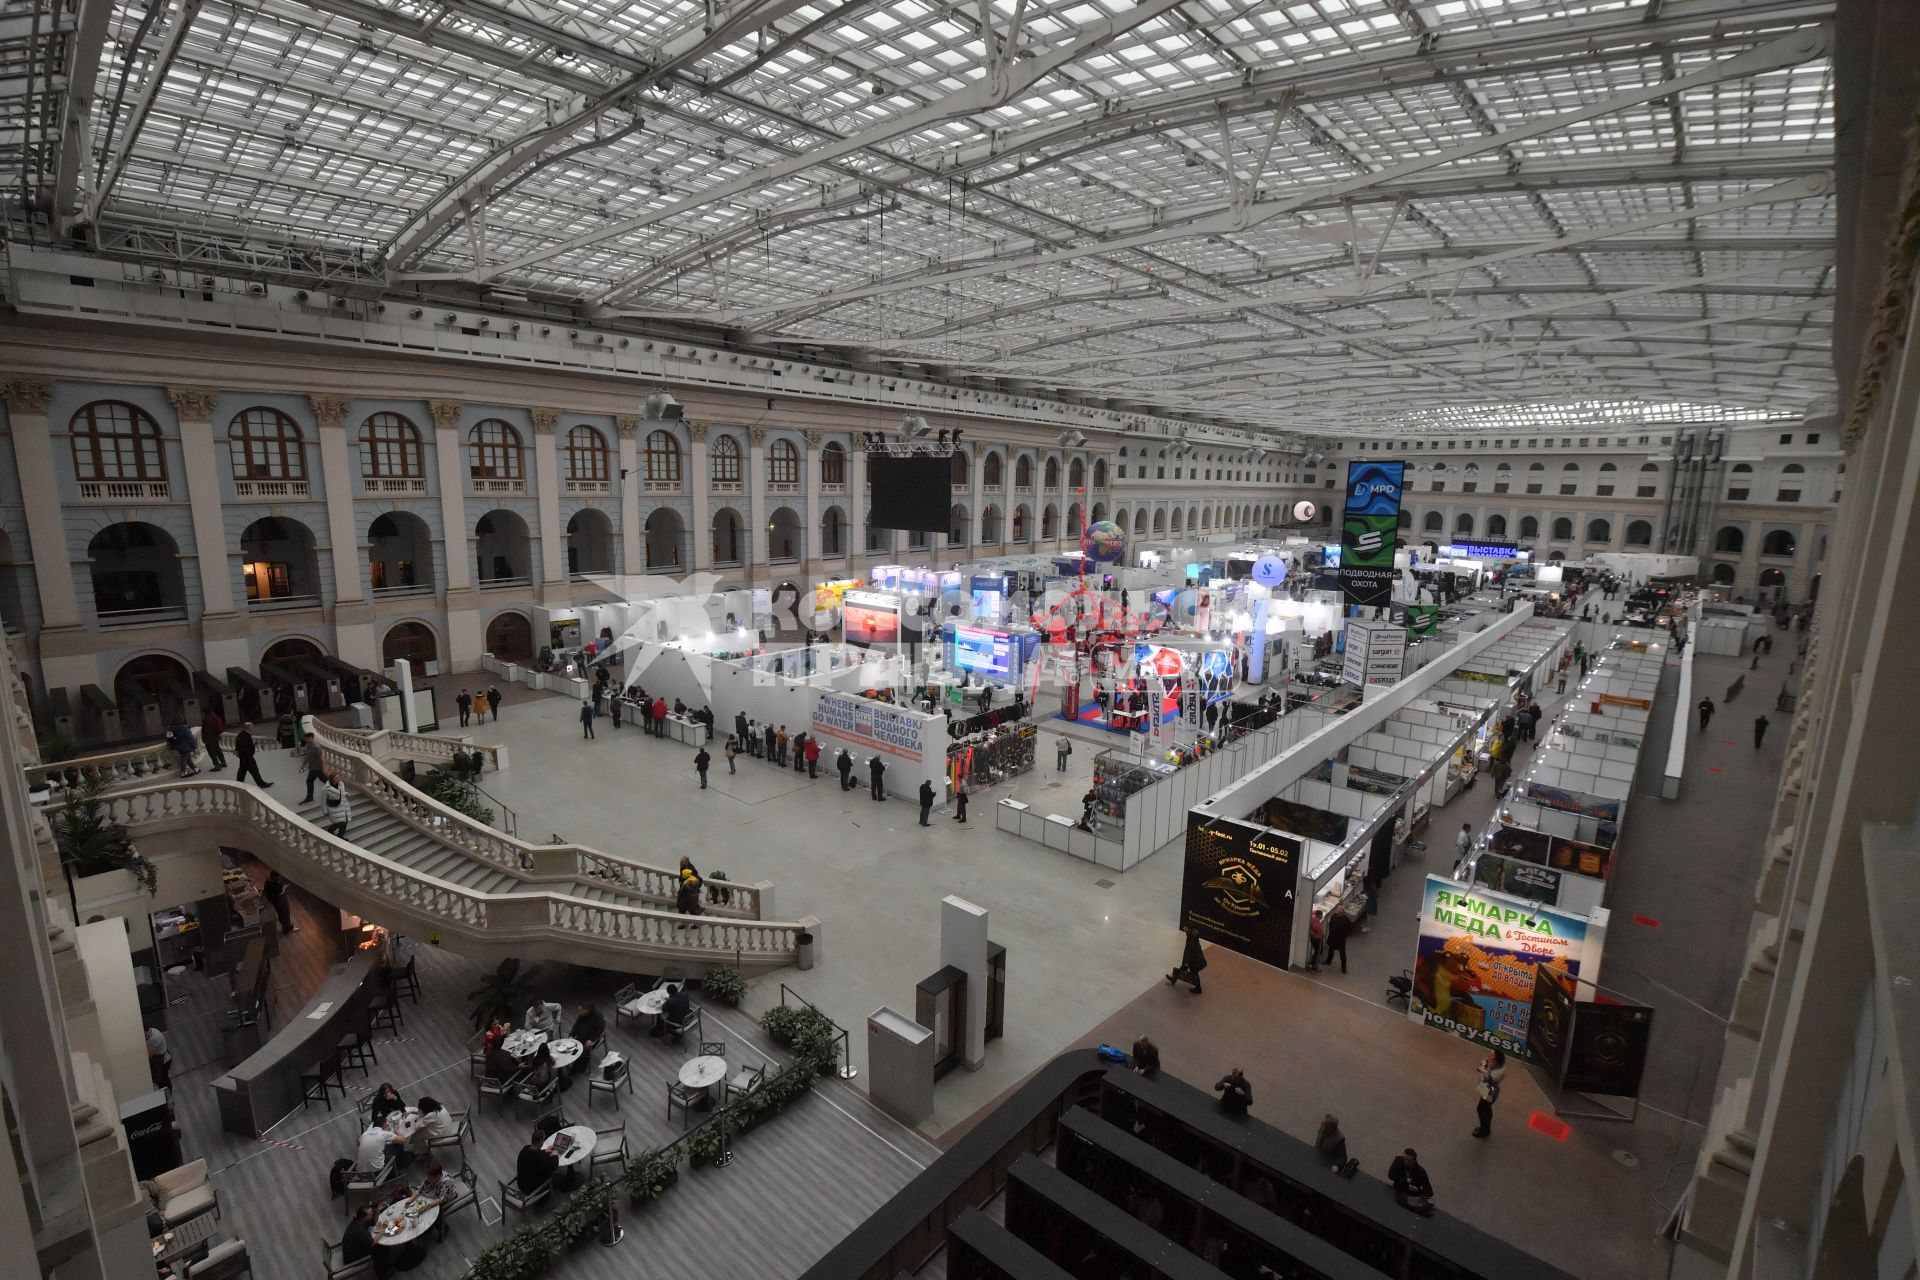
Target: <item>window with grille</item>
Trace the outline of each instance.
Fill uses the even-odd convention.
[[[663,430],[656,430],[650,433],[646,441],[644,463],[647,482],[651,484],[678,484],[681,479],[681,453],[678,441],[669,433]]]
[[[119,401],[102,401],[85,405],[71,420],[71,448],[79,481],[166,481],[167,477],[160,428],[153,418],[138,407]]]
[[[383,412],[371,415],[363,426],[362,437],[363,475],[369,478],[388,479],[424,479],[423,453],[420,433],[413,423],[401,415]]]
[[[570,429],[566,437],[564,452],[564,462],[567,480],[576,483],[606,482],[609,477],[609,452],[604,438],[600,432],[589,426],[577,425]]]
[[[524,480],[524,451],[520,435],[510,424],[498,419],[485,419],[473,427],[469,437],[474,453],[471,477],[479,479]]]
[[[235,479],[306,480],[302,432],[296,423],[287,415],[271,408],[251,408],[234,417],[229,429],[230,455]]]
[[[768,482],[774,484],[795,485],[799,484],[799,471],[800,463],[797,449],[791,442],[783,439],[774,441],[769,447],[767,456]]]

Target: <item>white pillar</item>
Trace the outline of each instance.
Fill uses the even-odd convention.
[[[695,571],[707,571],[711,569],[710,463],[707,439],[708,427],[706,422],[691,422],[687,424],[690,438],[689,469],[686,478],[691,498],[691,523],[688,561]]]
[[[749,442],[748,474],[745,479],[749,500],[750,516],[748,560],[750,581],[766,576],[771,583],[771,574],[759,574],[754,570],[767,566],[770,562],[765,461],[766,428],[751,425],[747,430]]]
[[[435,451],[443,530],[442,555],[446,586],[449,592],[470,590],[473,584],[473,571],[470,563],[471,533],[467,523],[459,435],[456,424],[462,406],[458,402],[434,401],[429,404],[435,427]]]
[[[965,1024],[960,1030],[962,1061],[972,1071],[984,1064],[986,1018],[988,998],[988,914],[986,910],[954,895],[941,900],[940,958],[943,966],[952,966],[963,971],[967,977]]]
[[[565,533],[560,521],[558,499],[562,482],[558,462],[556,435],[559,411],[547,408],[534,408],[530,412],[534,435],[534,478],[541,547],[540,574],[540,598],[567,598],[569,578],[565,555]]]
[[[243,617],[236,609],[230,559],[223,519],[224,504],[219,481],[221,470],[213,435],[212,414],[216,393],[209,388],[168,388],[167,393],[178,417],[194,537],[194,550],[202,597],[201,633],[206,669],[221,674],[229,666],[249,666]]]
[[[619,415],[615,418],[618,474],[614,477],[619,504],[622,557],[620,573],[637,576],[645,571],[643,548],[644,524],[644,478],[639,472],[636,445],[636,435],[641,420],[635,415]]]
[[[856,435],[848,450],[849,506],[850,570],[873,560],[867,548],[867,510],[868,496],[866,451],[860,445]]]
[[[387,674],[397,687],[401,701],[403,727],[406,732],[415,733],[419,731],[414,703],[410,661],[401,660],[387,669]]]
[[[811,524],[806,540],[809,553],[804,559],[803,567],[824,562],[826,549],[821,531],[819,458],[820,432],[812,427],[803,431],[805,446],[803,461],[803,490],[804,496],[803,519]]]
[[[321,475],[327,509],[328,545],[334,591],[332,607],[338,657],[368,670],[380,667],[364,580],[367,571],[354,502],[354,471],[346,419],[349,401],[341,396],[309,395],[317,429]]]

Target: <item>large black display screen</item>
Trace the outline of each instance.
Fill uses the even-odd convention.
[[[871,495],[869,527],[930,533],[948,533],[950,528],[951,462],[949,455],[902,455],[870,454],[868,460]]]
[[[1201,937],[1282,969],[1288,965],[1300,843],[1244,822],[1190,813],[1186,835],[1180,927],[1197,931]]]

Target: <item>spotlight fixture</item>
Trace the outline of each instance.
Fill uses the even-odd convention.
[[[906,439],[918,439],[931,434],[932,429],[923,415],[911,414],[904,417],[900,425],[900,434]]]
[[[648,421],[679,420],[684,417],[684,407],[666,388],[660,388],[648,396],[643,405],[643,415]]]
[[[936,443],[937,447],[941,449],[947,448],[950,434],[948,429],[942,429],[937,433]]]

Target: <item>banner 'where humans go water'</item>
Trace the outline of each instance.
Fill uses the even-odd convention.
[[[1385,606],[1390,602],[1394,576],[1394,562],[1402,498],[1405,464],[1400,462],[1349,462],[1339,573],[1346,604],[1354,606]]]

